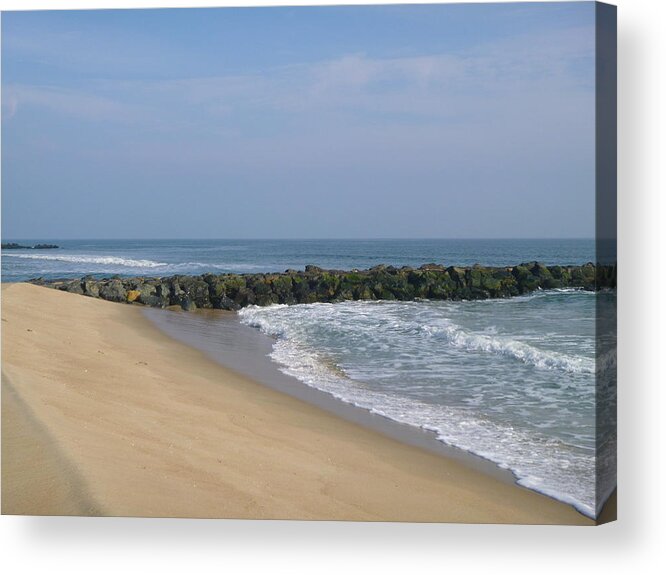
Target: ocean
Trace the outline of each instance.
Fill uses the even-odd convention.
[[[61,246],[56,250],[2,250],[2,282],[21,281],[36,277],[53,278],[75,278],[87,274],[103,277],[116,274],[126,276],[162,276],[178,274],[278,272],[289,268],[302,270],[308,263],[331,269],[362,269],[381,264],[418,266],[427,263],[467,266],[477,263],[490,266],[514,265],[521,262],[538,261],[547,264],[584,264],[595,259],[594,240],[586,240],[68,240],[46,239],[16,240],[3,238],[3,243],[16,242],[26,246],[50,242]]]
[[[247,307],[238,312],[234,321],[271,339],[269,354],[275,368],[300,385],[308,386],[375,415],[432,433],[439,441],[492,462],[513,473],[518,483],[575,506],[582,513],[594,517],[614,486],[614,386],[596,389],[615,365],[614,342],[607,342],[608,352],[601,352],[596,336],[599,316],[613,320],[616,305],[613,294],[553,289],[505,300],[388,302],[374,301]],[[2,251],[2,281],[19,281],[35,277],[54,278],[120,275],[163,276],[177,274],[268,272],[301,269],[308,264],[337,269],[363,269],[379,264],[420,266],[425,263],[502,266],[537,260],[547,264],[581,264],[595,260],[594,240],[216,240],[64,241],[41,239],[19,243],[56,242],[62,249],[41,251]],[[610,408],[604,417],[598,419],[598,397]],[[224,341],[207,350],[224,358]],[[596,449],[603,441],[608,458],[600,460]]]

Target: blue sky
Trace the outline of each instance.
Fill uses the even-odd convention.
[[[2,237],[6,238],[124,238],[591,237],[594,233],[594,6],[593,2],[347,7],[16,12],[2,13]]]

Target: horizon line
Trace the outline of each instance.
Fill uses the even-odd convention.
[[[2,238],[2,243],[10,243],[14,241],[123,241],[408,241],[451,240],[459,241],[492,240],[535,240],[539,241],[550,240],[588,240],[611,239],[592,236],[528,237],[342,237],[338,238],[334,237],[219,237],[212,238],[200,237],[145,237],[141,238],[135,237],[112,237],[108,238],[92,237],[39,237],[18,237]]]

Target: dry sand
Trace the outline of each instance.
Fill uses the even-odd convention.
[[[419,521],[594,524],[572,508],[541,495],[485,475],[458,462],[398,442],[242,377],[161,333],[143,317],[138,307],[112,303],[25,284],[2,285],[2,513],[10,514],[313,519],[385,521]]]

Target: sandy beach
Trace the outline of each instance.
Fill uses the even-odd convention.
[[[21,283],[2,285],[2,514],[301,519],[380,521],[471,522],[591,525],[595,523],[569,506],[486,475],[461,463],[399,442],[273,390],[222,367],[199,352],[167,337],[143,317],[139,306],[117,304]]]

